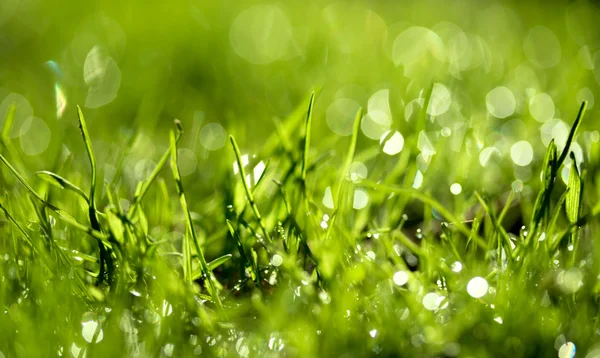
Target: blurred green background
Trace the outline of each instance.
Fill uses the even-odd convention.
[[[151,145],[165,145],[167,137],[164,131],[178,117],[190,134],[183,141],[192,172],[210,179],[213,167],[224,158],[225,134],[236,134],[246,151],[260,150],[264,138],[274,131],[273,118],[284,118],[300,105],[313,88],[321,89],[316,106],[315,143],[329,146],[348,133],[352,116],[358,105],[368,109],[359,148],[377,146],[379,137],[388,130],[396,130],[408,140],[423,131],[434,148],[442,137],[450,136],[455,153],[459,153],[466,132],[474,130],[473,161],[477,165],[477,153],[489,147],[484,156],[509,158],[512,144],[527,139],[535,153],[529,164],[539,162],[543,152],[541,130],[555,137],[563,136],[582,99],[589,99],[592,119],[597,112],[593,102],[600,78],[600,57],[596,53],[600,46],[600,13],[596,5],[586,2],[407,1],[289,2],[269,3],[249,1],[221,2],[186,1],[162,2],[131,1],[69,2],[25,0],[4,0],[0,6],[0,113],[17,97],[21,105],[12,135],[20,136],[27,161],[37,166],[54,161],[63,145],[73,152],[82,148],[76,133],[75,104],[82,104],[100,152],[110,153],[111,144],[120,146],[132,129],[141,130],[147,141],[139,146],[145,154],[156,152]],[[417,127],[415,117],[425,92],[436,82],[439,86],[427,127]],[[479,183],[494,191],[495,177],[511,169],[493,161]],[[527,165],[513,168],[515,178],[527,182],[531,173]],[[58,120],[56,92],[57,84],[66,107]],[[588,132],[578,143],[582,146],[598,140],[597,132]],[[49,128],[37,121],[26,120],[33,114]],[[456,174],[464,178],[470,175],[465,170]]]

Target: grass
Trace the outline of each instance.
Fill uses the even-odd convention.
[[[133,0],[122,4],[67,4],[55,9],[43,3],[0,5],[0,58],[0,216],[0,357],[194,357],[327,357],[396,356],[409,357],[598,357],[600,350],[600,252],[595,233],[600,229],[600,146],[597,128],[600,44],[597,6],[583,1],[544,4],[465,1],[445,5],[438,1],[329,3],[290,1],[266,6],[247,0],[218,7],[188,0],[165,9]]]
[[[311,356],[334,352],[339,355],[472,356],[510,355],[515,356],[556,355],[556,348],[571,342],[584,351],[593,346],[598,317],[595,253],[589,254],[597,209],[591,210],[584,191],[585,171],[572,164],[566,189],[556,183],[586,109],[583,102],[560,157],[553,142],[548,147],[542,170],[539,193],[528,225],[516,234],[504,225],[515,191],[498,212],[493,197],[476,191],[467,199],[476,206],[472,221],[425,193],[407,186],[387,184],[385,171],[377,178],[352,182],[347,174],[356,152],[361,111],[357,115],[341,170],[335,171],[335,210],[327,211],[316,199],[326,182],[309,181],[321,167],[319,155],[310,149],[312,111],[316,93],[309,98],[303,137],[294,136],[294,115],[279,124],[278,136],[283,138],[260,155],[272,163],[256,180],[250,181],[235,137],[230,138],[239,175],[220,188],[228,197],[208,212],[223,231],[214,239],[208,238],[188,202],[202,199],[186,195],[178,164],[177,143],[185,135],[180,122],[170,134],[170,145],[147,178],[137,183],[129,209],[121,207],[119,189],[107,182],[97,200],[96,158],[82,111],[78,109],[80,128],[91,170],[88,193],[57,173],[42,170],[30,183],[3,154],[4,174],[16,178],[21,186],[11,185],[0,207],[10,224],[4,227],[0,304],[5,308],[0,349],[5,356],[71,355],[76,356],[137,355],[188,356],[192,354],[258,356]],[[403,199],[404,206],[419,205],[426,208],[416,237],[411,238],[402,225],[380,219],[391,193]],[[367,189],[372,198],[366,214],[354,211],[347,199],[356,186]],[[153,236],[157,230],[181,233],[162,241]],[[158,198],[161,190],[165,197],[179,198],[179,209]],[[279,192],[264,200],[268,182]],[[162,171],[170,157],[172,177]],[[486,287],[470,288],[482,276]],[[556,200],[555,190],[565,191]],[[65,204],[72,212],[60,209]]]

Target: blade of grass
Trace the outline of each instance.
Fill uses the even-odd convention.
[[[87,195],[81,189],[71,182],[55,173],[48,171],[39,171],[35,173],[39,178],[52,185],[59,188],[74,192],[82,198],[83,198],[85,202],[89,204],[90,201]]]
[[[180,174],[177,162],[177,141],[175,133],[171,130],[170,135],[170,149],[171,159],[170,163],[174,179],[176,184],[177,192],[186,220],[186,225],[189,236],[185,235],[184,245],[189,245],[189,241],[188,237],[190,236],[200,262],[200,266],[201,274],[204,279],[205,283],[214,303],[215,303],[220,310],[222,305],[218,294],[212,273],[209,269],[202,249],[198,241],[190,210],[189,209]],[[187,257],[184,257],[185,265],[191,265],[191,255],[188,253]],[[191,275],[188,275],[187,279],[191,282]],[[184,255],[186,255],[186,251],[184,248]]]
[[[341,174],[336,185],[335,193],[336,193],[334,205],[335,209],[330,220],[326,233],[326,240],[330,237],[336,218],[339,212],[340,206],[342,199],[342,187],[346,178],[349,168],[352,163],[358,139],[358,134],[362,117],[363,110],[361,107],[357,112],[354,121],[352,134],[350,142],[343,166]]]
[[[273,241],[272,240],[265,226],[260,213],[257,206],[252,193],[246,180],[246,174],[242,160],[242,156],[236,141],[235,141],[234,137],[230,135],[230,141],[232,145],[238,166],[239,172],[246,195],[246,197],[257,220],[263,234],[269,243]]]
[[[77,107],[79,126],[84,142],[91,168],[91,181],[88,205],[89,205],[88,213],[91,227],[95,230],[102,231],[98,218],[95,201],[95,196],[97,176],[97,170],[96,161],[85,119],[80,106]],[[98,280],[101,285],[106,279],[106,282],[111,283],[113,278],[114,270],[114,265],[111,253],[100,240],[98,244],[100,252],[100,271],[98,276]]]

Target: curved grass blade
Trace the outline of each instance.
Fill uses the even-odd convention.
[[[580,107],[578,114],[572,127],[571,128],[569,135],[564,148],[556,164],[556,172],[564,161],[568,155],[570,150],[570,147],[577,131],[580,125],[584,115],[587,108],[587,101],[583,101]]]
[[[82,198],[89,204],[89,200],[88,196],[84,193],[82,189],[81,189],[71,182],[55,173],[48,171],[39,171],[35,173],[39,178],[52,185],[59,188],[71,191],[77,194]]]

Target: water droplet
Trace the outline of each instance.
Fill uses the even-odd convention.
[[[104,330],[100,329],[94,342],[91,341],[93,340],[99,325],[98,322],[94,321],[88,321],[82,323],[82,335],[85,340],[89,343],[97,343],[103,340],[103,331]]]
[[[516,143],[511,147],[511,158],[516,165],[523,166],[527,166],[532,162],[533,158],[533,149],[531,145],[528,141],[520,141]]]
[[[498,118],[505,118],[511,116],[515,112],[516,106],[516,101],[514,96],[508,87],[500,86],[493,89],[487,94],[486,99],[486,105],[489,112],[494,116]]]
[[[283,262],[283,257],[277,254],[274,254],[271,260],[271,265],[276,266],[274,267],[279,267]]]
[[[374,330],[369,331],[369,335],[373,338],[375,338],[378,332],[376,329],[372,329]]]
[[[361,162],[354,162],[349,166],[348,173],[348,177],[352,182],[356,182],[366,178],[368,174],[368,170],[366,166]]]
[[[354,194],[353,204],[353,208],[357,210],[362,209],[367,205],[369,200],[369,196],[365,189],[355,189]]]
[[[489,286],[487,281],[482,277],[475,277],[471,279],[467,285],[467,291],[469,295],[475,298],[480,298],[486,295],[488,291]]]
[[[455,183],[450,186],[450,190],[453,195],[459,195],[462,191],[462,187],[459,183]]]
[[[574,343],[572,342],[567,342],[560,347],[558,354],[559,358],[571,358],[575,357],[576,351],[576,347]]]
[[[405,285],[408,281],[409,278],[407,273],[403,271],[399,271],[395,273],[393,277],[393,281],[396,285],[401,286]]]
[[[545,122],[553,118],[555,113],[555,107],[554,103],[552,99],[548,94],[544,93],[539,93],[532,97],[529,104],[529,109],[531,114],[534,119],[540,122]]]
[[[400,133],[396,131],[391,137],[389,137],[383,146],[383,152],[389,155],[395,155],[399,153],[403,149],[404,143],[404,138]],[[380,145],[387,138],[390,132],[386,132],[381,136],[380,141]]]
[[[463,267],[461,262],[457,261],[455,261],[451,266],[452,271],[457,273],[461,271]]]
[[[431,311],[436,310],[440,307],[441,302],[443,301],[445,297],[443,296],[439,296],[436,292],[432,292],[425,295],[422,300],[422,305],[423,303],[424,308]]]

